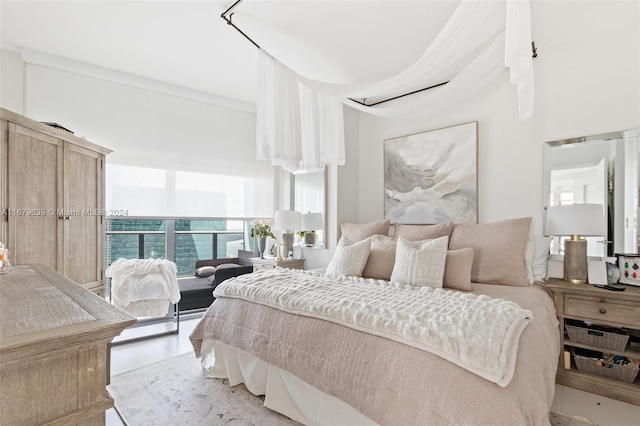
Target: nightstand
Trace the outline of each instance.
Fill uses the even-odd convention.
[[[290,269],[304,269],[304,259],[286,259],[279,261],[274,258],[251,258],[251,262],[253,263],[253,270],[256,271],[268,269],[272,269],[276,267],[280,267]]]
[[[570,355],[565,361],[565,351],[570,353],[577,350],[587,350],[625,356],[626,357],[640,359],[640,348],[627,343],[623,350],[613,350],[606,347],[607,334],[603,334],[597,326],[610,326],[625,329],[629,335],[640,336],[640,287],[627,286],[625,291],[612,291],[601,289],[589,284],[572,284],[559,279],[550,278],[547,287],[553,292],[555,305],[560,323],[559,336],[562,350],[560,356],[556,378],[558,384],[586,391],[640,406],[640,373],[632,384],[617,379],[589,373],[586,369],[578,370],[575,355]],[[572,320],[587,322],[587,330],[581,329],[582,334],[590,334],[583,342],[575,338],[571,340],[566,329],[566,324],[572,324]]]

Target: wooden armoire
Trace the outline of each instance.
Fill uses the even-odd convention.
[[[43,264],[49,266],[74,281],[100,294],[104,288],[105,186],[105,156],[111,151],[61,129],[28,118],[5,109],[0,109],[0,224],[0,240],[8,248],[12,264]]]

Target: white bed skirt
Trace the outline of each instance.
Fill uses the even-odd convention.
[[[305,425],[313,426],[329,425],[372,426],[377,424],[343,401],[321,391],[289,373],[246,352],[227,345],[217,340],[209,339],[203,339],[201,358],[202,366],[209,371],[208,377],[228,379],[232,387],[243,383],[248,390],[255,395],[265,395],[264,405],[269,408]]]

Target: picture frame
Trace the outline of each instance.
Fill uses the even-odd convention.
[[[620,277],[617,283],[635,286],[640,286],[640,255],[635,253],[616,253],[617,261],[617,265],[620,273]]]
[[[477,121],[385,140],[384,145],[384,218],[398,224],[433,224],[446,222],[467,223],[477,223],[478,201],[477,178]]]

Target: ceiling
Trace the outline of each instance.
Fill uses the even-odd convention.
[[[257,71],[257,48],[219,17],[234,1],[2,1],[0,5],[0,41],[3,48],[20,52],[35,51],[204,92],[251,103],[255,102]],[[273,1],[245,0],[234,9],[233,22],[272,55],[301,74],[314,79],[345,83],[366,82],[394,75],[415,61],[430,43],[452,13],[459,1],[365,1],[361,0],[341,1]]]

